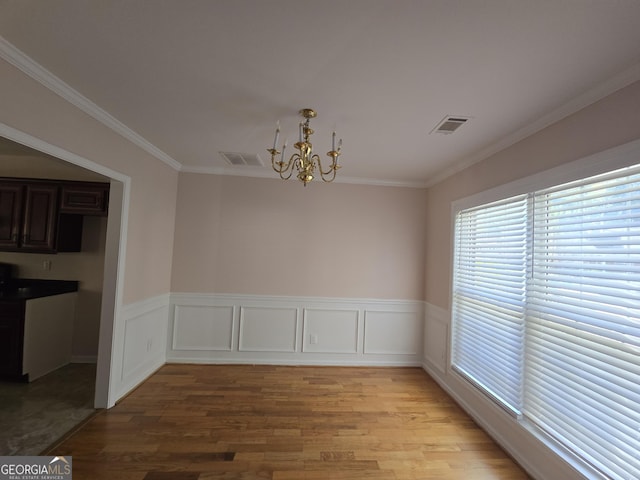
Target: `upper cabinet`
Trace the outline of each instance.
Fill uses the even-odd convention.
[[[22,214],[24,187],[20,184],[4,182],[0,182],[0,249],[8,249],[17,248],[19,244],[19,238],[22,232]]]
[[[83,215],[107,215],[109,184],[100,183],[52,181],[0,178],[0,250],[41,253],[76,252],[81,250]]]
[[[57,204],[59,188],[55,185],[39,184],[26,184],[25,187],[23,223],[21,236],[19,240],[23,251],[27,250],[40,252],[47,251],[54,251],[56,247],[57,219]]]
[[[100,183],[76,182],[63,184],[61,188],[61,192],[60,213],[107,216],[109,184]]]

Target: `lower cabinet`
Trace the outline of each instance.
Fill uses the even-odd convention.
[[[24,332],[24,301],[0,301],[0,373],[3,377],[20,378],[22,374],[23,340]]]
[[[0,301],[0,373],[4,377],[32,381],[71,362],[73,328],[76,300],[76,293],[61,294],[21,301]]]

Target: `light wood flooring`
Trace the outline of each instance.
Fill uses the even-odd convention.
[[[386,368],[166,365],[112,409],[100,412],[64,441],[50,450],[49,454],[73,456],[73,480],[91,479],[150,480],[244,480],[259,479],[282,480],[374,480],[427,479],[452,480],[525,479],[529,478],[448,396],[424,371],[418,368]]]

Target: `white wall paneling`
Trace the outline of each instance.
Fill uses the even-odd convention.
[[[303,330],[304,334],[303,351],[329,354],[334,353],[341,353],[356,354],[358,350],[358,326],[359,310],[343,310],[310,308],[304,310],[304,323]]]
[[[112,366],[116,371],[114,388],[117,393],[116,398],[120,398],[144,380],[152,373],[166,362],[167,328],[167,320],[169,316],[169,295],[163,295],[122,307],[118,313],[116,338],[119,340],[116,345],[122,345],[117,350]]]
[[[304,365],[422,365],[422,353],[424,303],[419,301],[353,299],[333,298],[174,293],[170,300],[167,358],[167,362],[224,363],[248,363]]]
[[[422,338],[421,319],[411,312],[397,311],[387,311],[365,310],[365,331],[364,354],[371,354],[418,355],[422,350],[421,344]]]
[[[425,319],[424,352],[424,360],[444,374],[448,363],[449,327],[449,319],[450,315],[448,311],[427,303]]]
[[[182,305],[175,306],[172,343],[172,350],[199,350],[228,351],[232,350],[234,323],[234,306]]]
[[[297,326],[298,310],[294,307],[276,307],[240,306],[240,333],[238,345],[238,351],[267,352],[295,352],[297,340]]]

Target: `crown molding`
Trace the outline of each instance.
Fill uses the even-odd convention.
[[[183,173],[208,174],[226,176],[236,176],[280,180],[276,173],[265,167],[205,167],[183,166],[179,171]],[[355,184],[360,185],[411,188],[427,188],[426,182],[416,182],[389,180],[385,180],[369,178],[336,176],[335,180],[331,183]]]
[[[509,147],[522,140],[567,117],[615,92],[640,80],[640,62],[630,68],[577,96],[561,106],[528,125],[508,135],[465,160],[457,163],[430,178],[425,184],[427,188],[437,184],[449,177]]]
[[[243,171],[234,168],[222,167],[204,167],[186,166],[177,161],[135,132],[104,110],[33,60],[0,35],[0,57],[11,64],[36,81],[156,158],[179,172],[263,178],[274,178],[270,171],[263,168]],[[464,160],[423,181],[414,182],[410,181],[385,180],[359,177],[337,177],[334,183],[340,183],[411,188],[428,188],[465,169],[505,149],[628,85],[640,80],[640,63],[639,63],[578,96],[534,122],[514,132]]]
[[[274,178],[272,174],[264,168],[241,171],[233,168],[221,167],[192,167],[184,165],[177,161],[135,132],[87,98],[33,60],[1,36],[0,37],[0,58],[2,58],[42,85],[47,88],[95,119],[177,171],[188,173],[211,174],[227,176],[240,176],[262,178]],[[395,181],[350,177],[337,177],[335,183],[341,183],[418,188],[425,188],[425,183]]]
[[[0,57],[8,62],[39,83],[117,133],[167,165],[178,171],[182,168],[182,164],[177,161],[135,132],[104,110],[33,60],[1,36],[0,37]]]

